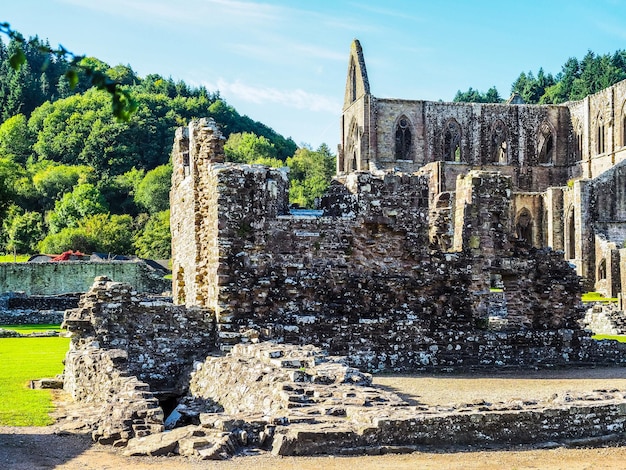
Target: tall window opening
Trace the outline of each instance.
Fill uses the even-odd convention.
[[[457,121],[453,119],[447,122],[444,128],[443,149],[443,157],[445,161],[451,161],[460,162],[462,161],[461,154],[461,128]]]
[[[403,115],[397,122],[395,134],[395,158],[398,160],[411,160],[411,139],[412,137],[410,127],[410,121]]]
[[[569,209],[568,220],[567,247],[567,252],[566,254],[568,259],[576,259],[576,233],[575,226],[574,209],[573,207]]]
[[[351,102],[355,102],[357,93],[356,86],[356,68],[353,62],[351,66],[350,79],[350,94]]]
[[[530,212],[524,208],[520,212],[517,218],[516,229],[516,233],[518,240],[523,241],[529,244],[532,244],[533,233],[532,228],[532,218]]]
[[[596,148],[597,154],[601,154],[605,153],[605,128],[603,120],[601,116],[599,116],[597,121],[597,125]]]
[[[598,280],[603,280],[607,278],[607,271],[606,260],[604,257],[600,262],[599,266],[598,267]]]
[[[503,122],[498,119],[493,128],[491,141],[492,145],[491,162],[501,164],[507,164],[508,162],[507,130]]]
[[[554,150],[555,144],[554,135],[549,124],[545,123],[540,128],[538,147],[539,149],[538,159],[538,163],[543,164],[548,164],[553,163],[554,159]]]

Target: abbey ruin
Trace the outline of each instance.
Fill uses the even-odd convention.
[[[619,391],[543,404],[498,405],[458,410],[426,410],[409,406],[398,396],[370,387],[372,378],[362,371],[458,371],[626,364],[626,345],[611,341],[595,341],[581,323],[585,309],[579,299],[583,290],[596,290],[621,299],[626,282],[626,172],[626,81],[576,103],[552,105],[446,103],[375,98],[371,95],[361,46],[355,40],[350,53],[336,177],[316,214],[289,211],[289,182],[286,170],[225,162],[222,133],[211,119],[200,119],[178,129],[174,138],[171,201],[173,303],[140,295],[127,285],[99,277],[76,309],[66,312],[65,323],[74,338],[66,361],[65,388],[78,401],[104,404],[103,419],[93,429],[94,440],[128,447],[128,454],[178,453],[213,458],[232,454],[239,446],[261,446],[284,456],[398,445],[440,445],[450,441],[449,424],[457,425],[459,444],[534,442],[565,438],[596,438],[626,431],[626,394]],[[160,433],[165,427],[178,427],[165,437]]]

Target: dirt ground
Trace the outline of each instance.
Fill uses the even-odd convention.
[[[503,450],[481,450],[463,449],[456,452],[420,452],[374,456],[344,457],[276,457],[266,453],[235,457],[227,461],[198,461],[177,457],[123,457],[119,449],[93,444],[87,435],[56,435],[54,426],[43,428],[0,427],[0,468],[15,470],[51,469],[84,470],[88,469],[109,470],[124,468],[143,470],[250,469],[355,469],[365,470],[372,469],[540,469],[626,469],[626,441],[600,448],[566,448],[538,449],[526,447]],[[470,375],[430,376],[396,376],[388,375],[376,377],[375,383],[394,391],[413,404],[419,403],[437,405],[469,403],[481,400],[492,402],[505,402],[512,399],[548,399],[558,394],[606,389],[626,390],[626,368],[580,369],[562,371],[544,371],[520,373],[502,373],[494,376]]]

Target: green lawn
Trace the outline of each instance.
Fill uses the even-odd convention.
[[[26,325],[0,325],[0,328],[7,330],[11,330],[16,331],[23,334],[28,334],[40,332],[53,331],[61,331],[59,324],[30,324]]]
[[[4,255],[0,255],[0,263],[24,262],[26,262],[30,257],[30,255],[19,255],[15,256],[12,254],[8,254]]]
[[[610,298],[604,297],[598,292],[587,292],[582,294],[582,299],[581,297],[582,302],[617,302],[618,298]]]
[[[69,347],[69,338],[55,337],[45,337],[41,338],[0,338],[0,425],[17,426],[43,426],[51,424],[52,420],[49,415],[53,408],[51,390],[33,390],[28,387],[30,380],[54,376],[62,372],[63,368],[62,362]]]
[[[58,323],[50,324],[47,323],[42,325],[0,325],[3,330],[11,330],[16,331],[24,335],[28,335],[32,333],[42,333],[46,331],[61,331],[61,327]]]
[[[625,342],[626,344],[626,335],[593,335],[592,338],[596,340],[616,340],[619,342]]]

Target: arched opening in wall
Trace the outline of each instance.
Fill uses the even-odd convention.
[[[597,275],[597,279],[600,280],[605,280],[607,277],[607,272],[606,259],[604,258],[603,257],[598,266]]]
[[[582,130],[579,134],[578,132],[576,136],[577,142],[577,149],[576,160],[578,161],[582,160],[583,148],[583,141]]]
[[[395,156],[396,160],[411,160],[411,146],[412,136],[410,128],[410,120],[405,116],[401,116],[397,121],[395,133]]]
[[[567,259],[576,259],[576,233],[575,224],[574,209],[572,206],[568,212],[567,225],[568,229],[567,234],[566,255]]]
[[[343,171],[346,172],[354,171],[359,169],[358,161],[360,154],[360,141],[359,128],[357,122],[353,119],[349,129],[346,147],[346,157],[344,161],[344,167]]]
[[[538,164],[549,164],[553,163],[554,159],[555,142],[554,135],[553,131],[548,123],[544,122],[540,128],[539,136],[538,141],[538,147],[539,151],[538,156]]]
[[[506,127],[502,121],[497,120],[493,127],[491,138],[491,163],[504,164],[508,164],[508,154],[507,131]]]
[[[597,119],[596,134],[596,153],[601,154],[605,153],[605,128],[603,119],[600,114]]]
[[[353,102],[356,100],[357,91],[356,88],[356,67],[354,63],[354,62],[351,63],[350,80],[350,101]]]
[[[443,157],[445,161],[462,162],[461,149],[461,128],[457,121],[451,118],[444,126],[443,145]]]
[[[524,208],[518,214],[516,221],[516,235],[518,240],[526,243],[532,245],[533,239],[533,222],[532,217],[528,209]]]

